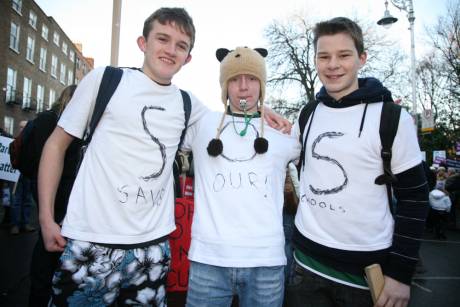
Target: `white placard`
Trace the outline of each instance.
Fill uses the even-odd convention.
[[[17,170],[12,168],[10,161],[10,156],[8,151],[9,147],[9,145],[13,140],[12,138],[8,138],[6,137],[0,136],[0,179],[6,180],[8,181],[17,182],[20,174],[21,173]]]

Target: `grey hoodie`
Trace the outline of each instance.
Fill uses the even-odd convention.
[[[435,210],[442,211],[450,212],[451,206],[451,201],[448,195],[442,191],[437,189],[433,189],[429,194],[429,201],[431,208]]]

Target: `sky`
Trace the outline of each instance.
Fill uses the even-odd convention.
[[[247,0],[224,1],[220,0],[122,0],[122,5],[119,60],[119,66],[136,67],[142,66],[143,54],[138,48],[136,40],[142,32],[143,22],[152,12],[161,7],[184,7],[193,18],[197,34],[191,62],[183,67],[173,80],[178,86],[193,93],[210,107],[217,110],[221,109],[219,77],[219,63],[215,57],[216,48],[224,48],[233,49],[237,46],[259,47],[268,48],[268,42],[264,36],[264,29],[275,20],[287,21],[295,15],[311,17],[315,22],[338,16],[361,17],[376,21],[382,17],[385,9],[384,0]],[[110,54],[112,15],[112,0],[35,0],[46,14],[53,17],[72,41],[82,43],[84,56],[95,58],[95,67],[110,65]],[[426,44],[424,40],[425,28],[435,23],[440,15],[445,11],[448,0],[413,0],[415,15],[416,58],[423,54]],[[388,30],[380,28],[388,37],[397,41],[396,47],[403,48],[409,55],[410,49],[410,39],[409,24],[405,12],[399,10],[389,2],[389,11],[399,21]],[[279,98],[279,93],[271,93],[271,89],[267,89],[267,96],[273,95]]]

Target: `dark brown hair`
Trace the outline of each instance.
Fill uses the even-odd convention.
[[[326,21],[320,22],[316,24],[313,30],[314,37],[313,41],[315,49],[315,53],[316,55],[317,44],[318,40],[321,36],[339,34],[337,33],[344,33],[349,35],[353,40],[355,46],[359,55],[364,54],[364,46],[362,30],[359,25],[355,22],[345,17],[337,17]]]
[[[181,8],[165,8],[167,7],[159,9],[149,16],[144,22],[143,35],[146,40],[153,26],[153,22],[156,20],[163,25],[169,24],[173,24],[181,29],[185,33],[190,37],[190,48],[189,52],[191,51],[194,45],[195,39],[195,28],[192,19],[185,9]]]

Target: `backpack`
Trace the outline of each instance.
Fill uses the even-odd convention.
[[[398,128],[401,110],[401,106],[396,104],[392,101],[383,101],[380,122],[379,133],[382,146],[381,155],[383,166],[383,174],[378,176],[375,180],[375,184],[381,185],[385,184],[387,188],[387,192],[390,208],[391,210],[392,199],[391,184],[395,183],[397,179],[391,170],[392,147]],[[299,122],[300,134],[299,139],[302,145],[301,148],[300,159],[297,167],[300,180],[300,172],[305,163],[305,151],[306,143],[314,116],[314,113],[319,102],[315,100],[306,104],[301,111],[299,117]],[[307,137],[303,141],[303,135],[308,121],[311,116],[311,120],[307,130]]]
[[[10,161],[13,168],[19,170],[21,174],[29,178],[33,178],[37,171],[40,157],[36,154],[33,146],[34,130],[35,125],[33,120],[29,120],[18,136],[16,136],[9,146]]]
[[[9,147],[10,159],[11,164],[15,169],[19,170],[21,174],[31,179],[36,178],[39,166],[41,152],[37,152],[34,141],[35,137],[34,131],[35,129],[35,119],[29,121],[20,133],[11,143]],[[81,153],[77,169],[79,168],[85,150],[91,139],[91,137],[95,127],[99,121],[106,106],[121,79],[123,71],[120,69],[112,67],[107,67],[105,70],[98,93],[94,110],[89,127],[87,130],[83,139]],[[44,111],[47,112],[51,112],[56,115],[53,111]]]

